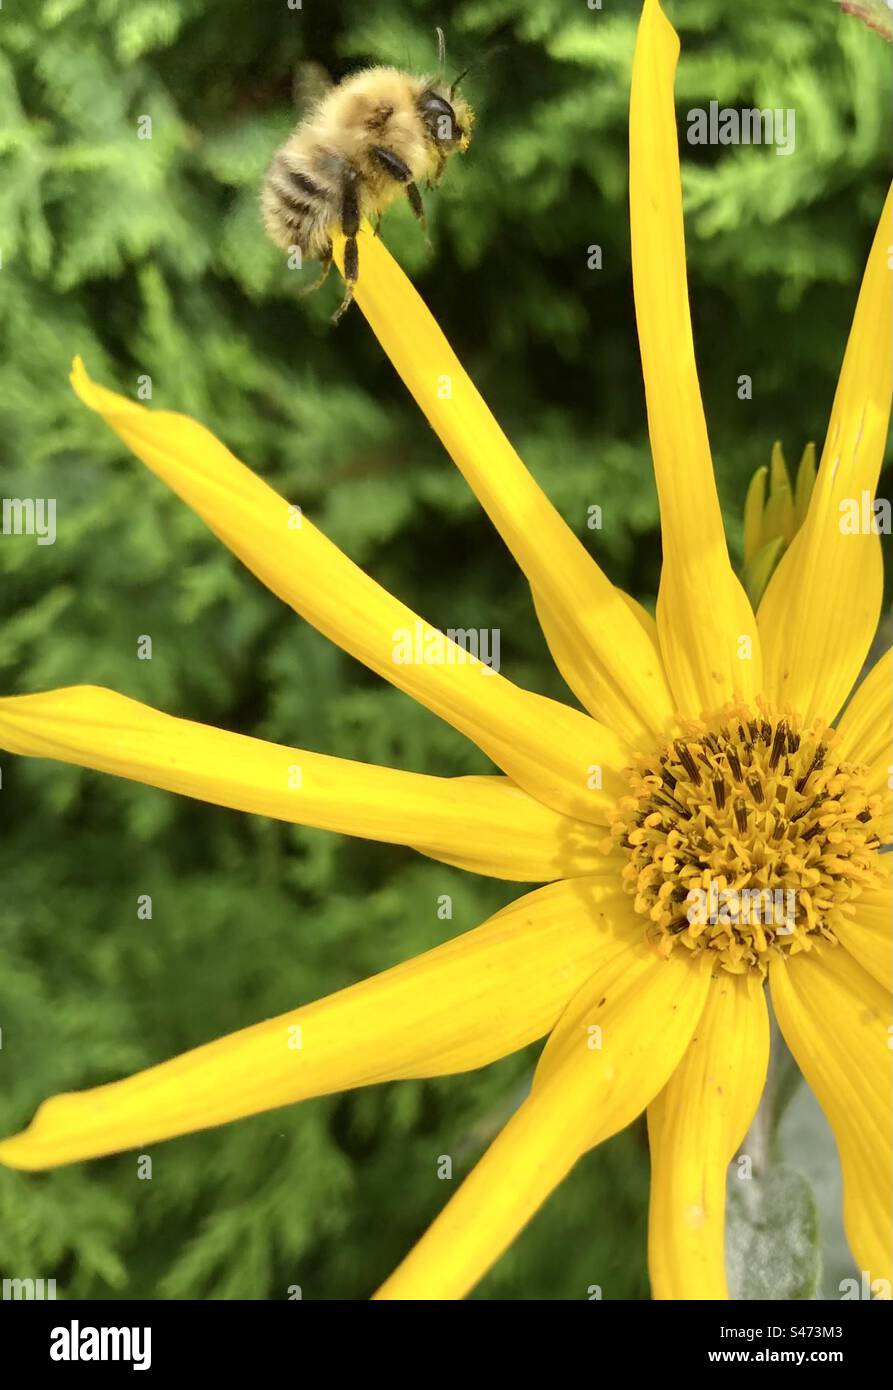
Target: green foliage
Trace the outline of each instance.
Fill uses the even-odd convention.
[[[485,770],[487,761],[460,736],[343,656],[270,597],[74,398],[65,379],[75,352],[97,379],[132,395],[148,373],[155,405],[192,412],[392,590],[439,625],[501,627],[503,670],[520,683],[568,699],[533,621],[527,586],[355,311],[331,331],[337,284],[298,305],[292,276],[260,230],[257,187],[269,155],[291,126],[294,70],[310,57],[340,76],[370,59],[430,68],[440,22],[456,68],[495,47],[465,83],[479,116],[475,144],[427,201],[435,249],[429,259],[409,212],[395,208],[382,227],[535,475],[616,580],[649,603],[656,590],[660,545],[630,291],[626,120],[637,3],[491,0],[305,0],[302,9],[229,0],[5,0],[0,15],[0,448],[3,495],[57,499],[57,543],[1,536],[0,689],[11,692],[101,682],[177,714],[327,752],[447,775]],[[102,1082],[345,985],[473,926],[520,891],[386,848],[268,823],[54,764],[3,757],[0,805],[0,1133],[20,1127],[45,1095]],[[57,1278],[63,1296],[282,1297],[297,1282],[307,1297],[366,1297],[446,1200],[436,1157],[451,1152],[459,1180],[528,1084],[536,1049],[475,1075],[375,1088],[154,1147],[152,1181],[139,1181],[134,1153],[33,1178],[0,1170],[0,1272]],[[862,265],[885,190],[888,52],[874,34],[814,0],[679,0],[668,8],[683,37],[678,109],[720,104],[797,106],[797,153],[684,147],[690,283],[704,394],[734,551],[746,482],[779,437],[792,452],[823,435]],[[588,1157],[481,1287],[478,1297],[645,1297],[646,1148],[640,1126]],[[738,374],[753,375],[754,401],[737,399]],[[453,894],[453,921],[437,921],[436,899]],[[136,920],[139,894],[153,895],[152,922]],[[141,633],[153,635],[154,660],[136,660]],[[602,506],[603,530],[586,531],[587,507]],[[603,270],[586,268],[591,243],[603,247]]]
[[[837,0],[841,5],[844,11],[855,16],[888,40],[893,40],[893,16],[891,16],[889,0]]]

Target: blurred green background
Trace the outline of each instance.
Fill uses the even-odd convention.
[[[294,73],[310,58],[339,77],[372,60],[430,70],[440,23],[454,69],[495,48],[464,86],[479,115],[474,145],[426,202],[435,250],[429,257],[407,209],[392,210],[382,228],[530,468],[615,581],[652,603],[659,573],[659,533],[632,306],[627,209],[627,90],[639,5],[633,0],[536,0],[305,0],[298,11],[282,0],[4,0],[0,18],[0,444],[3,495],[57,498],[57,543],[1,536],[0,689],[9,694],[83,682],[106,684],[179,715],[330,753],[448,775],[487,770],[486,760],[460,736],[347,658],[270,597],[71,394],[66,373],[76,352],[96,379],[134,396],[140,374],[152,376],[154,403],[195,414],[394,593],[439,626],[500,627],[503,671],[520,684],[568,699],[536,626],[526,584],[355,310],[331,329],[340,283],[297,304],[293,276],[260,231],[257,188],[270,154],[291,129]],[[355,981],[474,925],[522,891],[388,848],[250,818],[63,766],[3,756],[0,807],[0,1133],[20,1127],[45,1095],[102,1082]],[[864,260],[885,191],[890,106],[887,46],[828,0],[669,0],[683,46],[676,107],[720,105],[796,108],[796,154],[780,159],[769,149],[684,147],[689,276],[703,390],[732,550],[740,560],[740,513],[747,482],[779,437],[795,462],[805,441],[822,439]],[[438,1155],[452,1154],[457,1182],[523,1094],[537,1048],[478,1074],[373,1088],[153,1147],[154,1178],[140,1182],[134,1153],[31,1178],[0,1169],[0,1273],[57,1279],[60,1296],[283,1298],[296,1282],[306,1298],[367,1297],[439,1210],[453,1186],[436,1178]],[[526,1298],[644,1298],[648,1156],[641,1125],[589,1155],[474,1296]],[[137,920],[137,895],[152,894],[153,920]],[[437,920],[437,898],[452,894],[453,921]],[[138,635],[153,636],[153,660],[137,660]],[[753,376],[753,401],[737,399],[739,374]],[[603,531],[585,529],[590,505],[603,507]],[[602,246],[603,270],[587,269],[589,245]],[[137,140],[137,118],[149,114],[153,139]]]

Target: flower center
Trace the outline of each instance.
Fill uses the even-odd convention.
[[[805,950],[821,939],[836,944],[835,926],[855,913],[853,901],[863,889],[880,882],[879,839],[871,824],[880,811],[880,798],[865,793],[863,768],[833,757],[834,731],[818,722],[801,731],[792,719],[753,718],[748,710],[730,706],[707,724],[687,723],[684,735],[629,772],[632,794],[620,800],[610,834],[629,854],[623,873],[624,886],[635,898],[635,910],[649,919],[646,936],[664,956],[680,945],[691,952],[714,951],[717,965],[734,974],[754,970],[764,975],[773,953]]]

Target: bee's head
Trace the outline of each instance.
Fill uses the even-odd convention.
[[[417,106],[431,142],[446,154],[464,150],[468,147],[471,127],[473,123],[473,113],[467,102],[455,93],[455,85],[449,88],[437,84],[422,91],[417,100]]]

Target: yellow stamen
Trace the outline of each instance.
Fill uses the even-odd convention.
[[[803,730],[796,719],[729,705],[706,723],[688,722],[683,735],[629,772],[633,795],[619,803],[611,835],[630,855],[622,878],[638,912],[648,919],[646,936],[664,957],[680,943],[691,951],[712,950],[718,967],[737,974],[749,969],[765,975],[772,954],[808,950],[820,938],[836,945],[835,927],[849,916],[851,900],[880,881],[879,840],[873,825],[881,801],[864,790],[865,769],[834,757],[835,732],[818,722]]]

